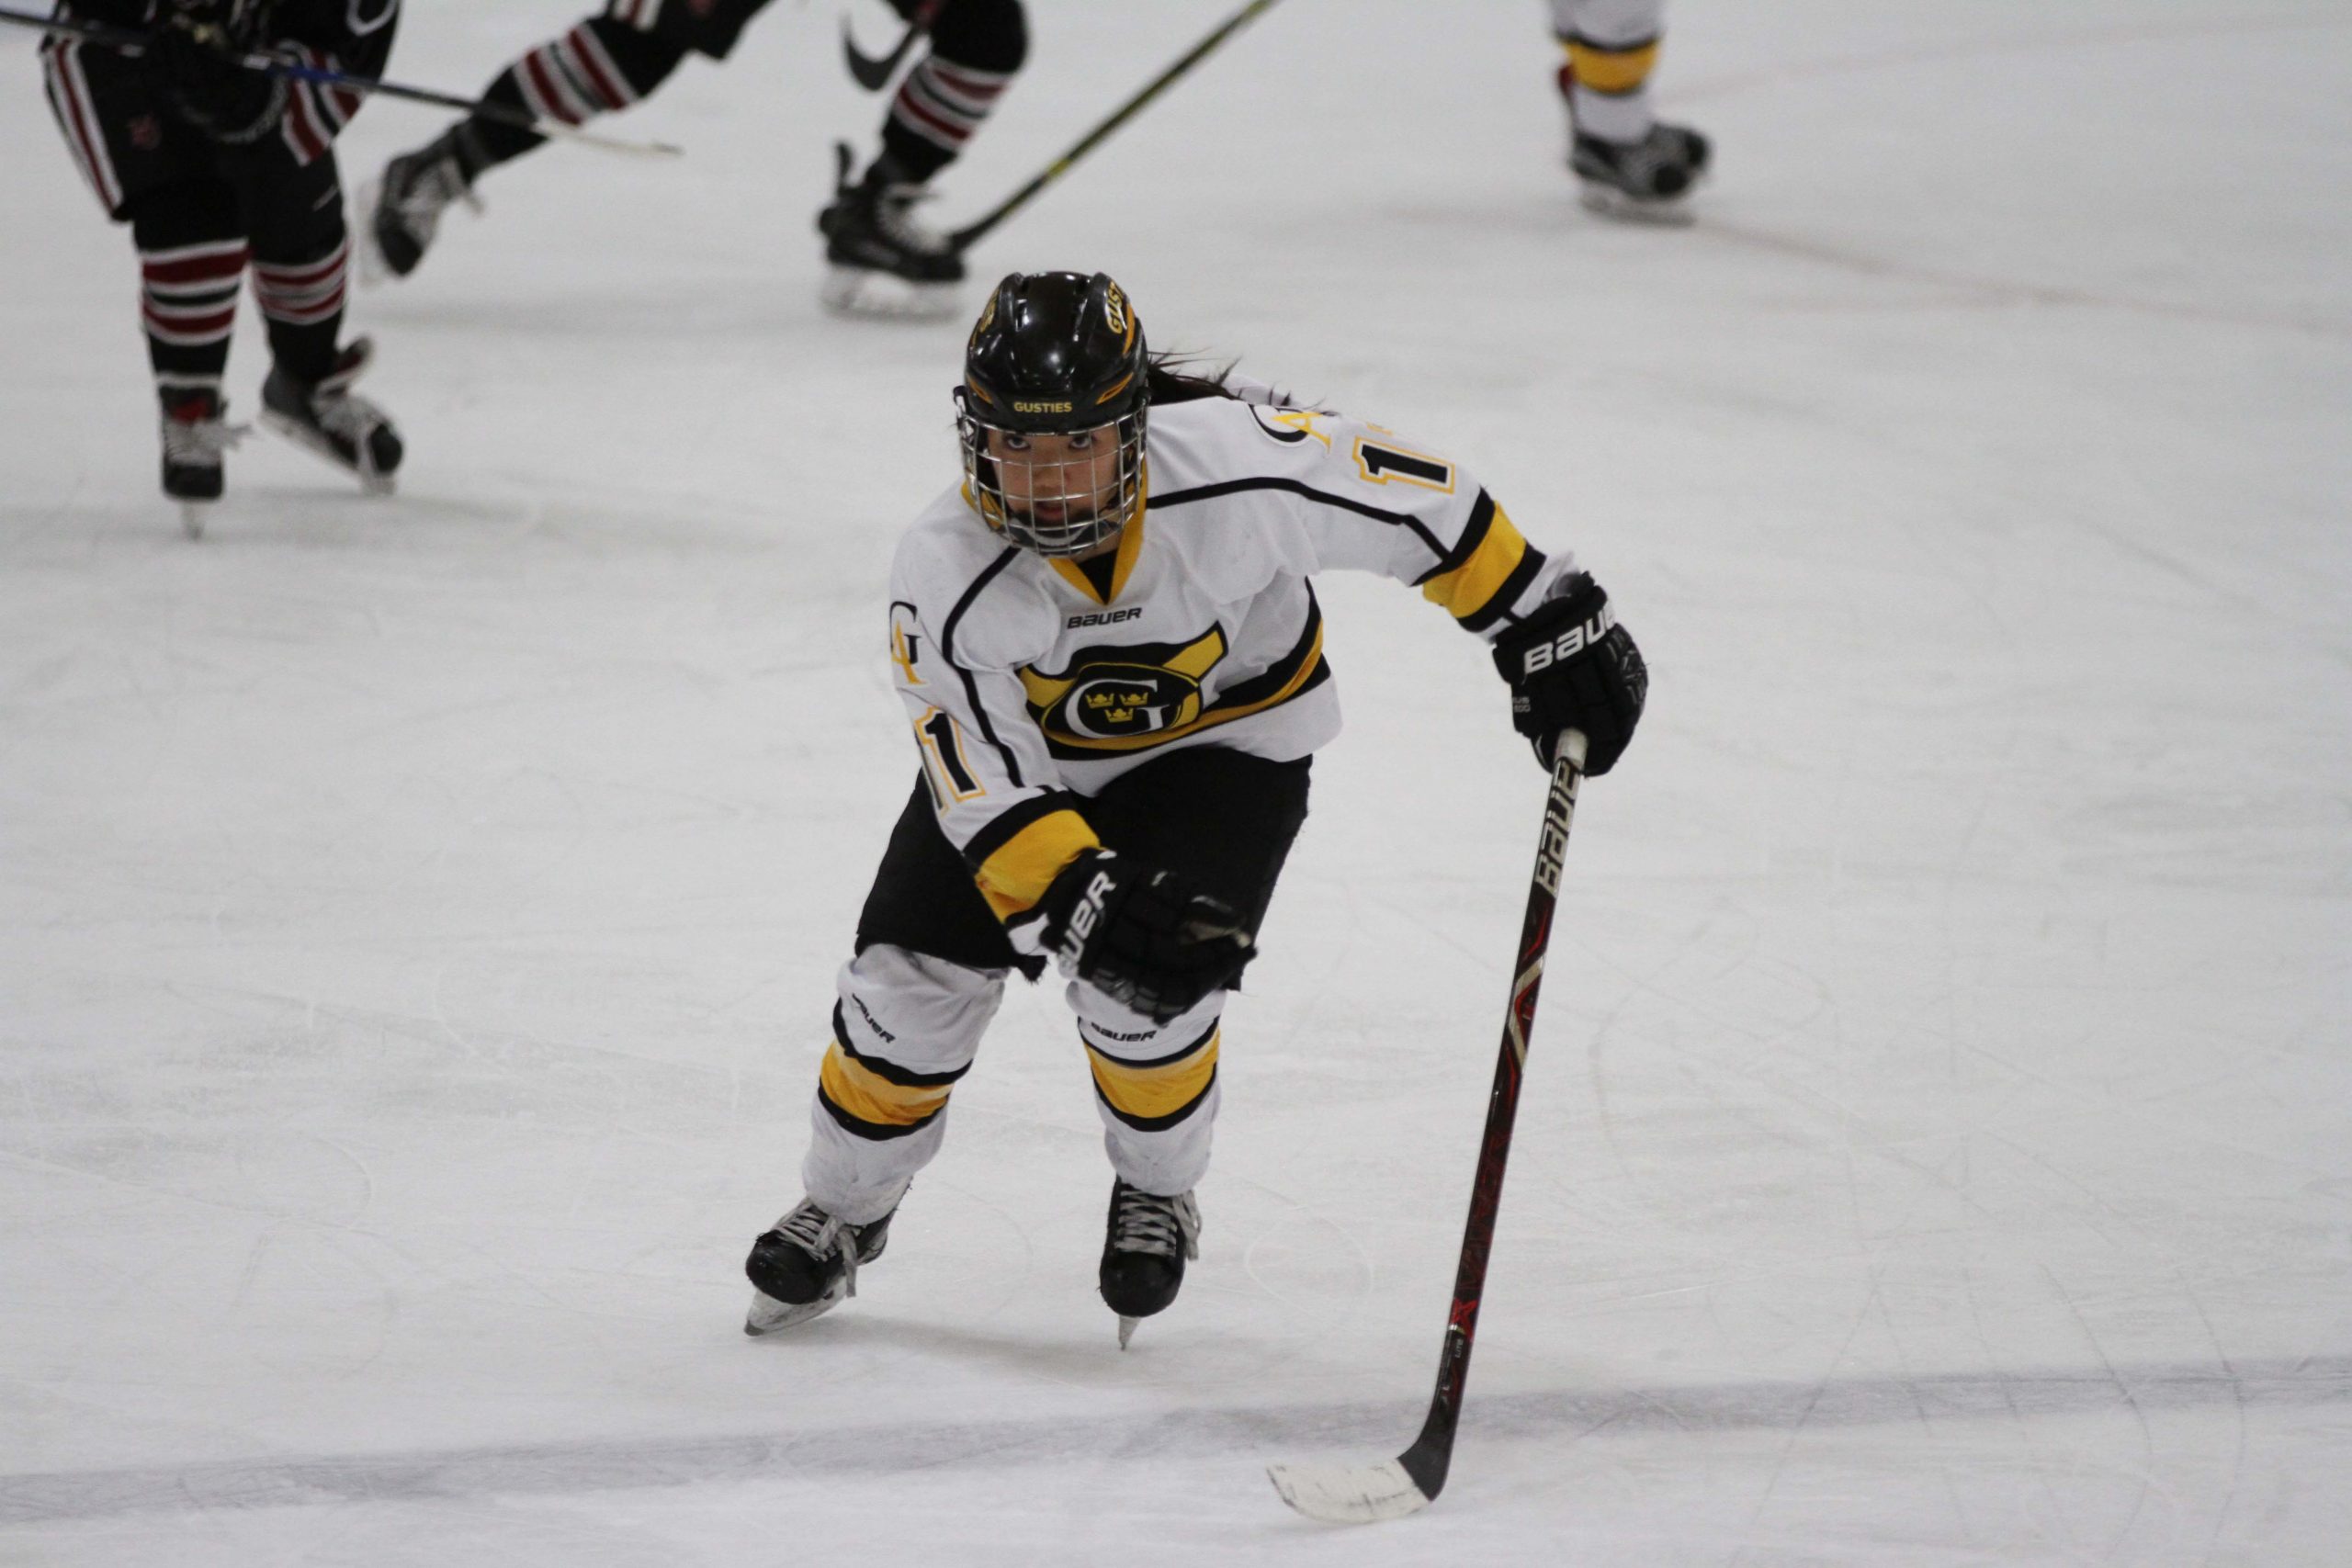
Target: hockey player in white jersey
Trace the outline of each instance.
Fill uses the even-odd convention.
[[[1377,427],[1283,400],[1268,389],[1186,377],[1150,355],[1132,304],[1107,276],[1050,273],[1004,278],[971,333],[956,401],[965,474],[913,523],[896,555],[888,626],[890,659],[922,758],[922,776],[891,837],[839,983],[803,1172],[808,1197],[755,1242],[746,1267],[756,1292],[745,1331],[758,1336],[816,1315],[854,1292],[858,1269],[880,1256],[899,1201],[942,1143],[949,1102],[1012,975],[1063,971],[1114,1176],[1098,1285],[1127,1334],[1174,1300],[1201,1228],[1193,1190],[1210,1162],[1224,996],[1256,953],[1255,934],[1307,803],[1309,759],[1340,727],[1312,578],[1326,569],[1370,570],[1412,585],[1492,648],[1511,689],[1514,721],[1544,762],[1567,728],[1589,737],[1588,773],[1607,773],[1632,735],[1646,693],[1645,663],[1600,587],[1570,558],[1532,546],[1479,483],[1445,455]]]

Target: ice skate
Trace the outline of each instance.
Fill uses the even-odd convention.
[[[886,1247],[892,1213],[861,1226],[841,1221],[806,1199],[756,1240],[744,1267],[756,1293],[744,1325],[745,1335],[757,1337],[810,1320],[855,1294],[858,1268],[877,1258]]]
[[[225,423],[225,405],[216,388],[164,385],[159,391],[161,403],[162,490],[180,506],[182,525],[190,538],[201,538],[208,511],[224,492],[224,453],[241,441],[246,429]]]
[[[826,239],[830,273],[821,296],[826,308],[840,313],[933,318],[956,310],[956,287],[966,275],[961,256],[949,239],[917,223],[911,216],[914,206],[927,197],[923,187],[897,179],[888,159],[879,159],[858,185],[849,183],[852,152],[846,143],[837,145],[837,185],[834,200],[819,215],[818,227]]]
[[[307,448],[357,477],[368,494],[390,493],[405,449],[395,427],[381,409],[350,392],[350,387],[364,373],[372,358],[372,343],[363,335],[340,351],[331,372],[315,384],[300,382],[280,367],[274,367],[263,388],[263,423],[274,432]]]
[[[1573,135],[1569,164],[1579,182],[1581,204],[1590,210],[1618,219],[1665,224],[1686,224],[1693,220],[1687,197],[1706,175],[1711,149],[1705,136],[1689,128],[1658,122],[1639,141],[1616,142],[1578,131]]]
[[[1187,1259],[1196,1258],[1201,1224],[1197,1205],[1191,1190],[1170,1198],[1150,1194],[1114,1178],[1099,1278],[1101,1295],[1119,1318],[1119,1345],[1125,1349],[1140,1319],[1161,1312],[1173,1303],[1181,1287]]]
[[[360,194],[362,279],[372,284],[389,277],[405,277],[414,270],[432,243],[446,209],[459,201],[479,213],[481,204],[471,189],[472,165],[465,152],[465,128],[460,124],[418,150],[391,159],[375,184]]]

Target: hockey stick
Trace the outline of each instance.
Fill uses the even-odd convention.
[[[896,47],[886,56],[867,56],[858,48],[847,16],[842,18],[842,40],[846,67],[855,82],[868,92],[878,92],[888,84],[920,36],[927,34],[944,0],[923,0]]]
[[[1278,0],[1250,0],[1104,119],[1046,169],[979,219],[946,236],[955,250],[961,252],[1005,221],[1165,90],[1234,34],[1272,6]]]
[[[1555,761],[1520,942],[1520,956],[1489,1100],[1433,1397],[1419,1436],[1396,1460],[1369,1466],[1278,1464],[1268,1469],[1277,1493],[1295,1510],[1320,1522],[1363,1524],[1401,1517],[1426,1506],[1437,1496],[1447,1477],[1498,1206],[1524,1066],[1555,908],[1559,880],[1585,762],[1586,737],[1571,729],[1563,735]]]
[[[589,131],[495,102],[473,99],[396,83],[320,69],[266,54],[249,53],[237,57],[235,62],[246,69],[289,80],[458,109],[543,136],[627,155],[665,158],[680,156],[684,150],[672,143],[630,141]],[[0,7],[0,22],[32,28],[50,34],[77,38],[133,57],[144,54],[150,34],[68,17],[52,17]]]

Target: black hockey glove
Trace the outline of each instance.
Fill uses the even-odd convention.
[[[1230,987],[1255,953],[1254,939],[1233,907],[1207,894],[1181,874],[1140,864],[1108,852],[1089,850],[1057,876],[1041,904],[1047,916],[1043,938],[1067,972],[1159,1024],[1174,1019],[1216,990]]]
[[[285,79],[247,68],[238,62],[244,52],[220,25],[187,13],[173,13],[155,28],[147,52],[164,85],[164,92],[179,115],[214,141],[238,147],[257,141],[277,126],[286,109],[288,92]]]
[[[1646,666],[1630,634],[1617,623],[1605,593],[1588,574],[1578,574],[1556,595],[1494,641],[1496,666],[1511,686],[1514,728],[1532,741],[1540,762],[1551,768],[1559,735],[1571,728],[1588,737],[1587,773],[1607,774],[1629,741],[1643,712],[1647,684]]]

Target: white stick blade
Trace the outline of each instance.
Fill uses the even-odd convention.
[[[1332,1524],[1366,1524],[1403,1517],[1427,1506],[1430,1499],[1396,1461],[1371,1466],[1272,1465],[1267,1471],[1273,1486],[1285,1503],[1307,1517]]]

